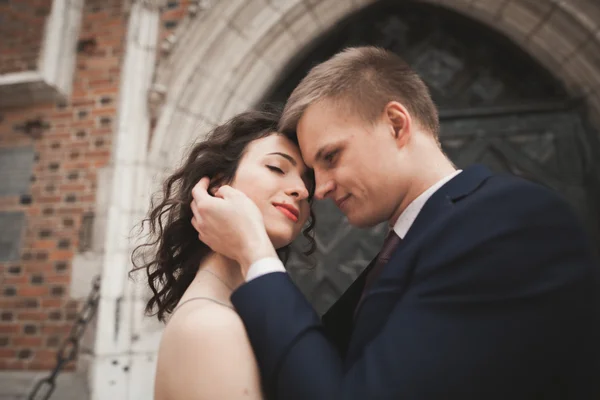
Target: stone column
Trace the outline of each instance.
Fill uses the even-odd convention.
[[[131,266],[130,256],[132,247],[129,239],[135,224],[139,222],[148,204],[148,181],[147,152],[150,130],[150,114],[147,101],[155,66],[159,24],[159,0],[134,0],[130,5],[130,13],[121,78],[118,117],[113,138],[112,160],[102,174],[98,190],[98,212],[97,227],[100,234],[102,287],[95,334],[94,353],[89,374],[92,399],[103,400],[152,399],[154,361],[160,330],[156,329],[154,334],[143,335],[139,323],[142,319],[141,300],[136,301],[136,289],[128,276]]]

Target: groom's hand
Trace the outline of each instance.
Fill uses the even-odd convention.
[[[208,193],[209,179],[205,177],[200,180],[192,190],[193,200],[191,204],[193,215],[192,224],[199,234],[199,239],[215,251],[238,262],[245,277],[251,264],[260,259],[268,257],[278,257],[265,230],[262,214],[254,202],[243,193],[227,185],[220,187],[212,196]]]

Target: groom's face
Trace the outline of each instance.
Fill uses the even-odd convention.
[[[368,123],[356,116],[346,108],[327,100],[323,100],[308,107],[297,125],[297,134],[303,159],[308,166],[314,169],[316,183],[315,198],[320,199],[330,198],[346,216],[352,225],[360,227],[369,227],[388,220],[399,206],[404,188],[398,184],[398,163],[400,159],[393,132],[384,118],[374,123]]]

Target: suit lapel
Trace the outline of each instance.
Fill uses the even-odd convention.
[[[450,215],[456,203],[475,191],[493,174],[485,166],[473,166],[460,173],[432,195],[426,203],[410,228],[399,247],[394,253],[378,278],[357,308],[355,326],[349,345],[347,362],[352,363],[362,350],[365,344],[369,341],[379,332],[391,313],[392,309],[400,299],[409,285],[412,274],[416,266],[415,258],[423,238],[429,230],[434,228],[442,219]]]

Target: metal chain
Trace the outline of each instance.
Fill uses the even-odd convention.
[[[68,336],[58,350],[57,355],[57,361],[55,366],[49,375],[36,383],[27,399],[30,400],[48,400],[54,391],[56,384],[55,380],[65,365],[72,361],[77,357],[79,350],[79,343],[89,323],[95,314],[97,309],[100,297],[100,276],[96,276],[93,281],[92,289],[87,298],[83,308],[77,316]]]

